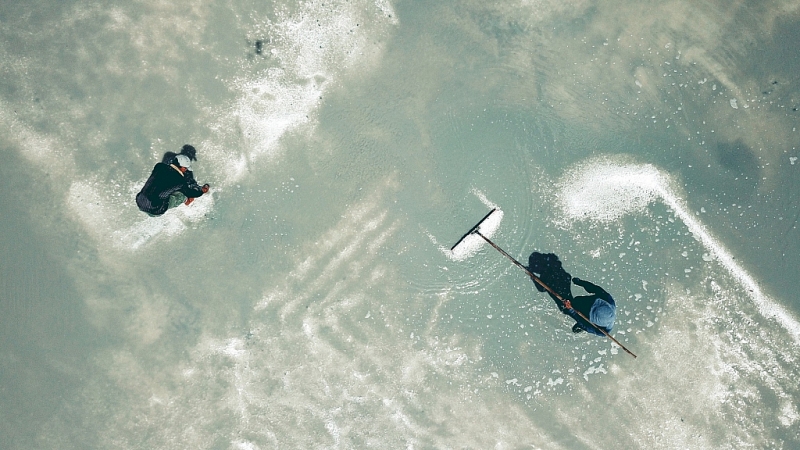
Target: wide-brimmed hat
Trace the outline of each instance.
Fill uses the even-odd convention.
[[[590,310],[590,321],[597,325],[606,329],[612,329],[615,321],[615,307],[604,300],[600,299],[596,299]]]

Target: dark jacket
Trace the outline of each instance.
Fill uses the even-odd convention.
[[[196,198],[203,195],[202,189],[195,180],[191,171],[181,173],[177,166],[161,163],[157,163],[141,191],[136,195],[136,203],[141,211],[154,215],[163,215],[169,207],[169,196],[176,192],[181,192],[188,198]]]
[[[602,332],[598,331],[593,325],[589,323],[574,311],[578,310],[593,322],[602,328],[608,333],[612,331],[615,320],[615,315],[616,307],[615,302],[611,295],[602,288],[590,282],[573,277],[573,282],[582,287],[592,295],[579,296],[572,298],[571,303],[574,309],[567,309],[562,312],[570,316],[587,332],[600,336],[604,336]]]

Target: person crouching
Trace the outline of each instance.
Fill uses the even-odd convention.
[[[136,202],[139,209],[152,217],[162,216],[168,209],[178,206],[182,203],[188,205],[196,198],[200,197],[209,191],[209,185],[205,184],[201,187],[197,183],[191,170],[191,161],[196,159],[196,150],[190,145],[184,145],[180,153],[156,164],[150,176],[136,197]]]

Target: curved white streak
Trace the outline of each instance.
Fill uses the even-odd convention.
[[[493,202],[492,202],[488,199],[484,193],[476,188],[472,188],[470,192],[476,196],[483,203],[489,208],[492,209],[499,208],[499,206]]]
[[[677,217],[681,219],[690,231],[703,245],[706,249],[716,257],[721,265],[726,268],[733,277],[744,287],[762,315],[776,320],[790,333],[797,343],[800,343],[800,324],[787,310],[763,293],[757,281],[739,264],[735,260],[728,250],[714,237],[706,229],[697,219],[690,214],[684,202],[667,190],[662,198],[666,205],[673,209]]]
[[[800,344],[800,323],[787,310],[763,293],[757,281],[739,264],[725,247],[690,212],[686,204],[679,196],[673,182],[668,174],[649,164],[636,164],[619,158],[601,158],[588,161],[570,172],[559,185],[560,189],[559,199],[566,221],[587,220],[602,222],[614,221],[629,213],[643,210],[653,201],[660,200],[671,209],[695,237],[744,288],[762,315],[777,320]]]

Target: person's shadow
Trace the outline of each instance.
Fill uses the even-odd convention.
[[[545,254],[537,252],[533,252],[529,257],[528,266],[528,270],[538,276],[544,284],[560,295],[563,299],[572,301],[573,297],[571,292],[572,278],[570,274],[564,270],[562,264],[557,255],[551,253]],[[555,302],[559,309],[563,309],[563,303],[549,292],[548,293]],[[547,291],[537,283],[533,283],[540,292]]]

